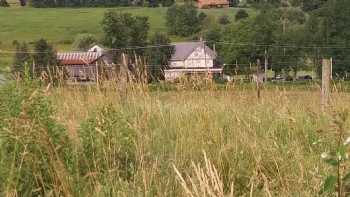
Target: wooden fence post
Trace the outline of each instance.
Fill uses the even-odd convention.
[[[96,72],[95,70],[96,78],[96,85],[98,92],[100,89],[100,85],[99,87],[100,83],[99,76],[100,75],[99,70],[99,65],[98,61],[96,61],[95,66]]]
[[[261,70],[261,66],[260,59],[257,59],[257,71],[256,76],[257,92],[257,96],[259,100],[261,97],[261,88],[263,81],[263,76]]]
[[[265,53],[264,56],[265,60],[264,65],[264,80],[266,84],[268,77],[268,56],[267,49],[265,49]]]
[[[321,96],[321,100],[322,110],[324,110],[326,106],[330,105],[329,104],[330,92],[330,88],[331,74],[332,76],[331,69],[331,60],[327,59],[323,59],[322,62],[322,83]]]

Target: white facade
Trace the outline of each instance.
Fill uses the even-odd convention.
[[[169,67],[164,72],[165,80],[169,81],[173,81],[179,78],[187,76],[197,76],[205,78],[213,78],[214,75],[221,74],[223,69],[219,67],[215,67],[216,52],[207,47],[204,42],[185,42],[183,43],[179,43],[175,44],[175,52],[169,62]]]
[[[171,60],[170,63],[169,67],[172,68],[212,68],[214,65],[214,57],[211,56],[210,53],[207,52],[204,47],[198,47],[184,60]]]

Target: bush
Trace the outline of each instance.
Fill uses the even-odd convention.
[[[238,10],[238,11],[235,16],[235,20],[237,21],[242,19],[250,17],[249,16],[249,15],[246,10],[242,9]]]
[[[80,139],[83,147],[83,152],[86,159],[86,168],[84,173],[96,172],[100,175],[99,178],[102,182],[106,176],[115,178],[117,180],[121,178],[126,181],[130,180],[133,177],[135,168],[135,132],[129,126],[127,117],[119,112],[112,106],[105,106],[92,115],[87,121],[83,123],[79,132]]]
[[[222,15],[221,18],[220,16],[218,20],[219,24],[226,25],[230,23],[230,20],[228,16],[226,15]]]
[[[77,50],[86,51],[94,44],[96,44],[97,40],[95,39],[94,35],[90,34],[79,34],[75,39],[74,43],[73,44],[73,48]]]

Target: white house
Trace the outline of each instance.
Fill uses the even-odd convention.
[[[216,61],[217,56],[216,52],[211,49],[203,42],[183,42],[179,43],[174,43],[174,53],[170,59],[168,69],[164,70],[165,80],[171,81],[183,76],[190,75],[202,75],[206,76],[211,77],[215,74],[222,74],[223,69],[219,66],[216,65]]]

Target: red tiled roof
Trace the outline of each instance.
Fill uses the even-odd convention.
[[[57,58],[60,63],[64,65],[86,65],[91,64],[95,62],[101,57],[102,57],[102,54],[97,52],[66,52],[62,53],[57,53]]]

